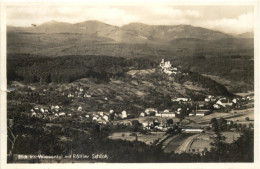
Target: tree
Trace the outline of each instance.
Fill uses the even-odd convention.
[[[138,131],[139,130],[140,124],[138,120],[132,120],[132,126],[134,131]]]
[[[12,161],[13,159],[13,155],[15,147],[16,142],[18,137],[18,134],[15,134],[11,128],[11,127],[8,126],[7,129],[8,129],[8,133],[7,137],[10,144],[11,142],[11,145],[9,147],[8,157],[9,157],[8,161]]]
[[[167,125],[172,125],[174,123],[173,120],[174,119],[167,119]]]
[[[218,122],[213,119],[213,121],[212,119],[214,125],[215,125],[214,129],[213,129],[215,133],[215,136],[213,138],[213,142],[211,144],[212,146],[211,151],[212,155],[216,158],[214,159],[218,159],[219,162],[222,161],[222,157],[223,159],[225,152],[226,154],[225,149],[225,147],[228,145],[224,142],[225,138],[221,133],[221,127]]]

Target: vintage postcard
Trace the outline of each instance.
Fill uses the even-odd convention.
[[[257,61],[259,61],[258,44],[258,1],[104,1],[2,1],[1,7],[1,168],[78,168],[82,167],[105,168],[242,168],[256,169],[259,164],[259,133],[259,120],[257,100],[259,101],[259,88]]]

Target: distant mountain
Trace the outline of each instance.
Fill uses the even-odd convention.
[[[125,25],[121,27],[114,26],[101,22],[92,20],[74,24],[71,24],[62,22],[52,21],[45,23],[35,27],[23,27],[23,28],[8,26],[7,31],[13,33],[17,32],[32,33],[72,33],[93,35],[113,39],[120,42],[139,43],[147,43],[156,42],[154,43],[168,42],[175,39],[184,38],[193,38],[205,40],[214,40],[226,38],[231,38],[232,36],[221,32],[209,30],[204,28],[187,25],[168,26],[162,25],[148,25],[140,23],[132,23]]]
[[[179,25],[175,26],[155,25],[147,25],[140,23],[131,23],[123,26],[122,29],[134,32],[136,34],[146,37],[151,40],[168,41],[175,40],[173,39],[188,38],[193,38],[205,40],[215,40],[225,38],[229,38],[233,36],[224,33],[203,28],[199,27],[195,27],[190,25]]]
[[[247,32],[245,33],[244,33],[236,35],[237,38],[254,38],[254,33],[252,32]]]

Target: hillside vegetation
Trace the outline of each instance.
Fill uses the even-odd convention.
[[[67,56],[65,58],[77,56],[96,56],[97,60],[101,56],[106,56],[110,59],[122,61],[122,57],[128,62],[135,58],[143,58],[157,64],[164,58],[171,61],[174,66],[209,76],[218,76],[217,81],[227,87],[233,92],[241,92],[253,90],[254,78],[254,48],[253,33],[246,33],[238,35],[229,35],[224,33],[203,28],[186,25],[175,25],[171,26],[159,25],[148,25],[140,23],[132,23],[119,27],[107,24],[97,21],[89,21],[73,24],[51,21],[35,27],[7,27],[7,48],[8,56],[12,60],[8,67],[16,63],[15,57],[21,58],[21,56],[30,55],[29,61],[35,61],[35,64],[22,69],[19,67],[11,66],[13,71],[8,72],[9,76],[19,69],[20,73],[13,76],[20,76],[24,78],[24,73],[28,73],[28,69],[32,69],[40,72],[35,77],[32,72],[25,76],[30,77],[28,81],[35,82],[40,81],[39,74],[47,71],[42,71],[46,65],[50,65],[55,68],[56,73],[47,73],[47,78],[42,81],[65,82],[69,82],[73,81],[79,77],[97,76],[101,76],[111,77],[120,74],[127,70],[114,70],[106,73],[107,69],[96,71],[86,70],[96,66],[85,67],[81,65],[77,65],[75,60],[70,64],[52,65],[51,62],[56,61],[54,57]],[[60,72],[66,72],[72,76],[68,78],[55,78],[61,74]],[[47,56],[49,61],[37,65],[40,60]],[[73,65],[84,71],[84,75],[74,70]],[[108,61],[105,67],[109,67],[113,62]],[[90,63],[99,65],[98,60]],[[128,68],[123,67],[128,70],[132,63],[127,63]],[[30,60],[34,57],[39,57],[39,60]],[[227,80],[231,81],[228,83],[221,83]],[[68,68],[73,73],[68,73]],[[58,62],[63,62],[60,58]],[[107,61],[109,59],[101,58]],[[112,58],[113,57],[118,57],[118,59]],[[99,75],[95,74],[99,71]]]

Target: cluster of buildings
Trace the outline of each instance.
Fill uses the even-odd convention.
[[[47,106],[35,106],[30,110],[31,114],[32,117],[36,117],[43,118],[52,117],[50,116],[57,117],[66,116],[66,113],[61,111],[62,106],[57,105],[53,105],[49,107]]]
[[[164,73],[168,75],[173,75],[180,74],[182,73],[180,70],[179,71],[177,67],[172,67],[172,63],[171,65],[170,61],[165,61],[163,58],[161,62],[159,65]],[[182,74],[184,75],[188,75],[188,73],[184,73]]]
[[[87,98],[91,98],[92,96],[92,94],[88,92],[85,91],[87,90],[81,87],[77,87],[75,91],[74,92],[70,92],[67,96],[69,98],[82,97]]]

